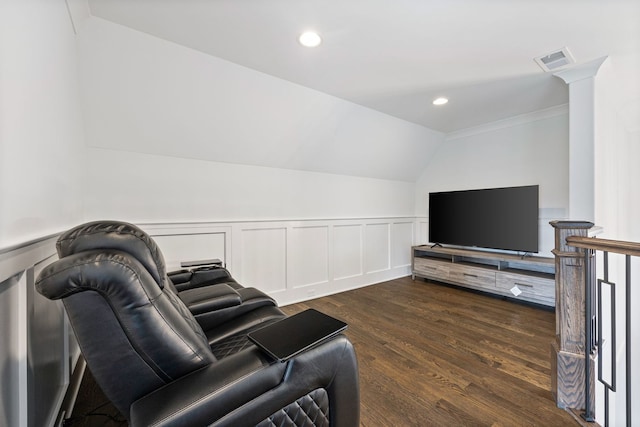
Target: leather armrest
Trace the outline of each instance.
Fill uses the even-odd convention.
[[[276,412],[310,392],[320,388],[328,393],[330,425],[341,427],[357,427],[359,423],[359,387],[357,362],[352,344],[342,334],[334,338],[306,351],[284,363],[270,363],[260,356],[260,352],[255,346],[223,359],[173,382],[134,402],[130,410],[131,426],[151,426],[156,427],[209,425],[219,427],[246,425],[256,425]]]
[[[193,274],[192,271],[183,269],[183,270],[172,271],[167,273],[167,275],[172,282],[176,286],[188,282],[191,278]]]
[[[270,362],[262,356],[257,348],[251,349],[237,353],[183,377],[143,397],[132,404],[130,410],[131,426],[159,426],[208,425],[249,401],[269,391],[282,382],[287,364]]]
[[[211,268],[205,268],[193,270],[193,276],[191,280],[191,286],[194,287],[204,286],[217,283],[224,282],[228,281],[231,277],[229,273],[226,269],[218,267],[213,267]]]
[[[177,290],[181,292],[185,290],[192,289],[217,284],[229,282],[235,282],[226,268],[217,268],[208,268],[192,270],[189,271],[190,277],[185,280],[182,276],[177,276],[178,280],[173,280],[173,275],[169,275],[175,285]]]
[[[188,308],[194,315],[210,312],[226,308],[237,306],[242,303],[242,297],[238,292],[226,284],[215,285],[187,290],[179,292],[178,295]]]

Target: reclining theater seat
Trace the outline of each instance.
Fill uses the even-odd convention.
[[[238,331],[230,321],[245,315],[240,324],[246,326],[248,317],[253,315],[258,323],[262,316],[278,317],[283,315],[279,309],[262,309],[251,314],[247,314],[262,307],[276,307],[276,301],[256,288],[244,288],[234,280],[226,269],[221,268],[213,270],[189,271],[165,274],[165,266],[164,259],[154,240],[138,227],[129,223],[114,221],[96,221],[77,226],[61,235],[56,244],[58,254],[60,258],[82,251],[104,249],[114,249],[126,252],[138,260],[152,275],[158,284],[179,297],[191,312],[202,327],[212,332],[211,340],[215,339],[214,329],[218,328],[218,339]],[[172,282],[171,276],[181,281],[176,285]]]
[[[225,328],[225,323],[216,325],[217,334],[202,328],[181,300],[169,288],[161,253],[142,259],[114,247],[95,249],[90,246],[67,249],[66,233],[58,244],[61,259],[44,268],[36,282],[36,289],[49,299],[62,299],[82,352],[96,380],[107,396],[133,426],[214,425],[224,426],[281,425],[306,425],[357,426],[359,418],[359,398],[357,363],[352,345],[344,335],[338,335],[282,363],[273,361],[253,344],[245,345],[217,357],[207,336],[217,335],[217,341],[234,340],[248,331],[282,318],[283,314],[274,306],[264,306],[230,319],[233,326]],[[155,244],[147,248],[153,254]]]
[[[210,266],[208,267],[198,267],[191,269],[184,269],[167,273],[178,292],[191,289],[217,284],[226,284],[235,289],[241,289],[244,287],[232,278],[228,270],[220,266]]]

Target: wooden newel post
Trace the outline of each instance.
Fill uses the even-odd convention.
[[[585,272],[585,254],[583,249],[574,248],[567,245],[566,238],[570,236],[588,236],[589,229],[593,227],[594,223],[579,221],[551,221],[551,225],[555,230],[555,249],[551,252],[555,254],[556,276],[556,339],[551,345],[552,391],[556,399],[557,406],[561,408],[585,409]],[[594,393],[591,391],[589,400],[593,402]],[[588,361],[593,368],[593,357]],[[591,369],[591,378],[593,378],[593,369]],[[590,380],[592,390],[594,382]]]

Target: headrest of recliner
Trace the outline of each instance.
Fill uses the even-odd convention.
[[[166,275],[164,259],[161,252],[151,237],[135,225],[129,223],[116,221],[96,221],[83,224],[75,227],[61,235],[56,244],[58,254],[61,258],[84,251],[106,249],[112,249],[126,252],[139,261],[149,272],[162,289]]]

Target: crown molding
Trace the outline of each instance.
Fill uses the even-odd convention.
[[[582,80],[596,76],[601,66],[609,57],[605,56],[583,64],[577,65],[555,73],[553,75],[563,80],[566,84],[570,84]]]
[[[445,141],[452,140],[507,128],[554,117],[569,114],[569,109],[568,104],[563,104],[533,112],[515,116],[508,118],[472,127],[449,133],[445,135]]]

